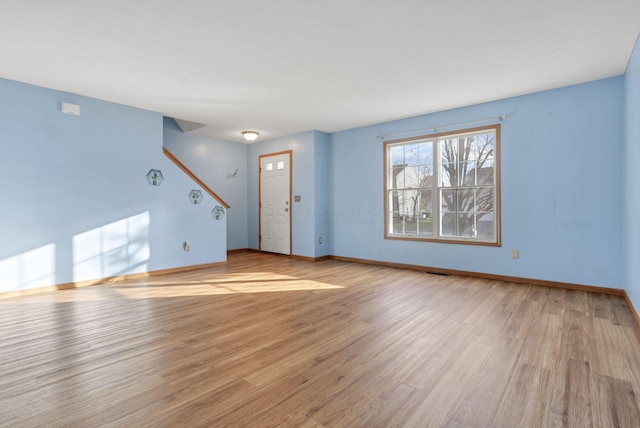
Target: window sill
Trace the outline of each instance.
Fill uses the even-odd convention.
[[[421,237],[413,235],[406,235],[394,234],[392,235],[385,235],[385,239],[392,240],[397,240],[411,242],[429,242],[449,244],[455,244],[498,247],[502,247],[500,241],[489,241],[477,239],[451,238],[443,238]]]

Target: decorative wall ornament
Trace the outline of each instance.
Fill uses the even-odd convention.
[[[212,211],[212,215],[215,220],[221,220],[224,216],[225,215],[225,211],[223,207],[221,206],[215,206]]]
[[[223,176],[228,179],[231,178],[237,178],[238,176],[239,170],[237,167],[233,173],[229,172],[224,173]]]
[[[189,194],[189,198],[192,204],[200,204],[203,198],[203,195],[201,191],[196,189],[193,189]]]
[[[150,185],[157,186],[161,184],[164,179],[162,172],[160,170],[152,169],[146,175],[148,181]]]

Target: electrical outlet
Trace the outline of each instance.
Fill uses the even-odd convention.
[[[189,242],[185,241],[184,243],[183,241],[183,249],[184,251],[188,251],[190,250],[190,246]]]
[[[323,242],[323,238],[321,237],[319,237],[318,242],[321,246]]]
[[[511,253],[512,257],[512,259],[519,259],[519,250],[517,249],[513,249]]]

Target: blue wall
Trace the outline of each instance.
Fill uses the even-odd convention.
[[[315,130],[314,135],[315,152],[314,156],[315,194],[315,257],[319,257],[331,255],[330,223],[329,172],[329,135]],[[322,237],[322,243],[319,241]]]
[[[332,251],[333,255],[384,261],[617,288],[623,288],[622,211],[623,83],[623,77],[618,77],[586,84],[340,132],[331,135],[329,167],[331,179],[330,190],[332,217]],[[383,148],[376,136],[497,117],[503,114],[509,115],[502,123],[501,154],[502,248],[421,242],[406,242],[383,239]],[[520,249],[520,260],[511,260],[511,249]]]
[[[173,119],[164,118],[164,146],[196,175],[201,180],[231,207],[226,213],[227,229],[227,250],[248,248],[247,220],[247,178],[248,174],[247,161],[248,145],[244,144],[212,139],[192,134],[182,132]],[[238,176],[226,178],[225,174],[232,174],[238,169]]]
[[[215,203],[208,195],[200,206],[190,204],[188,194],[195,184],[162,154],[163,127],[161,114],[6,80],[0,80],[0,292],[108,277],[123,274],[150,271],[226,260],[226,221],[213,221],[211,211]],[[165,179],[160,187],[149,186],[145,176],[151,168],[163,170]],[[59,104],[63,101],[81,105],[81,116],[72,116],[61,113]],[[191,251],[183,252],[182,241],[191,242]]]
[[[640,39],[636,44],[625,74],[625,134],[624,157],[624,244],[625,266],[625,288],[636,309],[640,312],[640,166]]]

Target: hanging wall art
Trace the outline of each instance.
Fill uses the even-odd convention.
[[[215,220],[220,220],[224,217],[225,213],[224,208],[221,206],[215,206],[212,211],[212,215]]]
[[[164,178],[162,173],[160,170],[152,169],[147,173],[146,177],[150,185],[157,186],[159,186],[162,182]]]
[[[201,191],[196,189],[193,189],[189,194],[189,198],[192,204],[200,204],[202,200],[203,196]]]

